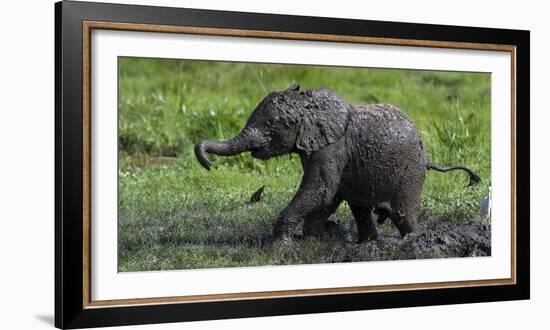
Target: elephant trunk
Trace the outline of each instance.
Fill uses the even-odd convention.
[[[244,131],[229,140],[222,141],[202,140],[196,143],[194,151],[196,158],[205,169],[210,170],[212,162],[207,158],[207,153],[223,156],[231,156],[239,154],[243,152],[250,151],[252,148],[250,136],[251,135]]]

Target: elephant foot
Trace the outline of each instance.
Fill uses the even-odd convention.
[[[293,236],[290,231],[288,227],[278,224],[276,224],[273,230],[273,237],[274,241],[280,242],[285,245],[289,245],[292,244],[293,240]]]
[[[373,221],[371,217],[368,217],[361,219],[357,222],[358,236],[358,242],[361,243],[377,240],[378,238],[378,232],[376,226]],[[367,214],[370,215],[370,212]]]
[[[410,216],[406,216],[402,214],[396,214],[398,215],[393,215],[391,218],[394,224],[397,228],[402,238],[404,238],[410,233],[414,232],[416,227],[416,221],[415,217]]]
[[[292,245],[294,242],[292,235],[283,235],[283,236],[279,238],[279,240],[283,245],[288,246]]]
[[[374,223],[372,213],[372,207],[363,207],[354,205],[350,205],[351,210],[355,218],[357,227],[358,239],[358,243],[366,242],[378,239],[378,232]]]
[[[294,240],[292,235],[282,234],[283,235],[274,236],[274,238],[273,243],[276,245],[285,246],[286,247],[291,246],[294,244]]]
[[[357,243],[365,243],[370,241],[374,241],[378,239],[378,233],[375,229],[373,232],[362,235],[359,235],[359,237]]]
[[[361,223],[357,228],[359,232],[358,233],[359,238],[356,243],[362,243],[379,240],[378,239],[378,230],[376,230],[376,226],[371,222],[367,222],[365,223]]]

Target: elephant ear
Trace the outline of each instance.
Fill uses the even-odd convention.
[[[338,141],[343,137],[347,129],[351,109],[349,104],[329,90],[325,89],[318,89],[316,90],[308,90],[305,94],[306,99],[296,140],[296,145],[299,150],[305,151],[308,155],[320,149]]]

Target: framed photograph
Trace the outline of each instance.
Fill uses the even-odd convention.
[[[55,323],[60,329],[371,309],[529,299],[529,31],[124,5],[62,1],[56,4],[56,298]]]

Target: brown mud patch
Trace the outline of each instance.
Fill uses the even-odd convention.
[[[377,240],[357,244],[355,234],[342,226],[338,220],[327,221],[326,232],[332,239],[345,241],[347,246],[346,252],[333,262],[347,262],[393,260],[427,259],[438,258],[479,257],[491,255],[491,225],[486,223],[480,223],[479,219],[473,219],[468,222],[460,224],[443,222],[441,217],[429,217],[420,223],[416,231],[401,239],[398,233],[388,235],[388,227],[381,231]],[[385,226],[393,225],[385,224]]]

